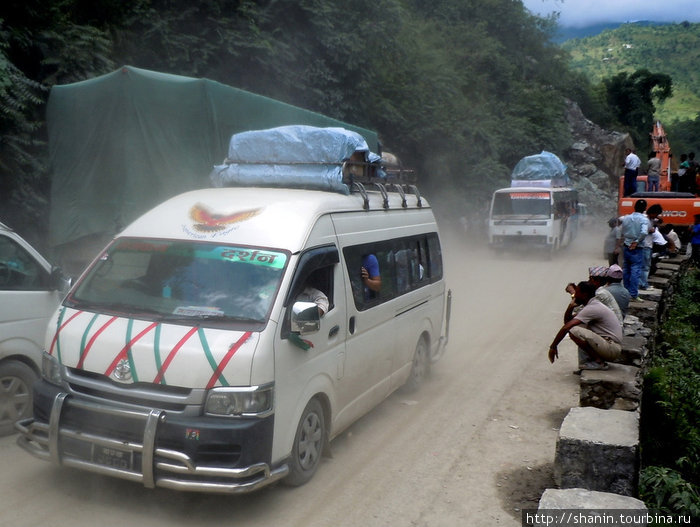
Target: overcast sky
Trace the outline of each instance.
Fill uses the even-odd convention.
[[[663,22],[700,22],[700,0],[522,0],[525,7],[535,14],[545,16],[555,11],[560,13],[559,23],[563,26],[573,26],[577,27],[606,22],[630,22],[642,20],[649,20]]]

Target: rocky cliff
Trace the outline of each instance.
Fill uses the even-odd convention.
[[[574,143],[563,155],[563,161],[567,164],[574,187],[579,190],[579,200],[587,205],[591,213],[605,221],[616,214],[619,178],[622,174],[625,148],[634,148],[630,134],[605,130],[586,118],[576,103],[567,100],[566,117]]]

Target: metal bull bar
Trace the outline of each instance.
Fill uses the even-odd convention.
[[[60,465],[77,468],[100,474],[142,483],[147,488],[163,487],[176,490],[231,494],[250,492],[283,478],[289,471],[288,465],[284,464],[273,470],[265,463],[258,463],[244,468],[210,467],[197,466],[188,454],[176,450],[157,448],[155,444],[158,425],[166,422],[166,413],[160,410],[136,410],[114,407],[98,403],[72,398],[68,393],[58,393],[53,401],[49,423],[42,423],[30,418],[16,422],[15,427],[20,433],[16,444],[35,457]],[[61,425],[61,416],[66,406],[83,409],[100,415],[134,419],[143,422],[142,442],[123,441],[80,431]],[[131,468],[112,466],[95,462],[96,452],[104,448],[117,450],[129,455]],[[65,440],[73,440],[90,447],[90,460],[82,459],[63,450],[61,442]],[[134,454],[141,455],[141,471],[134,470]],[[155,471],[164,472],[165,476],[157,475]],[[201,478],[194,481],[191,477]]]

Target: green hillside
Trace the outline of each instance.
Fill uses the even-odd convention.
[[[623,71],[630,72],[643,68],[655,73],[664,73],[672,76],[674,95],[663,104],[658,106],[656,118],[666,123],[678,120],[694,119],[700,111],[700,23],[680,23],[654,26],[631,24],[624,24],[615,29],[602,32],[596,36],[566,41],[561,46],[571,54],[571,67],[588,75],[595,82],[607,77],[611,77]]]

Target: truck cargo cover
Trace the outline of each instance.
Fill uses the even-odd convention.
[[[116,71],[93,79],[52,88],[47,107],[51,175],[50,244],[55,247],[91,234],[104,233],[114,234],[155,205],[178,193],[210,186],[208,176],[212,168],[226,157],[231,136],[235,133],[293,124],[346,128],[362,135],[371,149],[377,151],[377,133],[278,101],[208,80],[166,74],[125,66]]]

